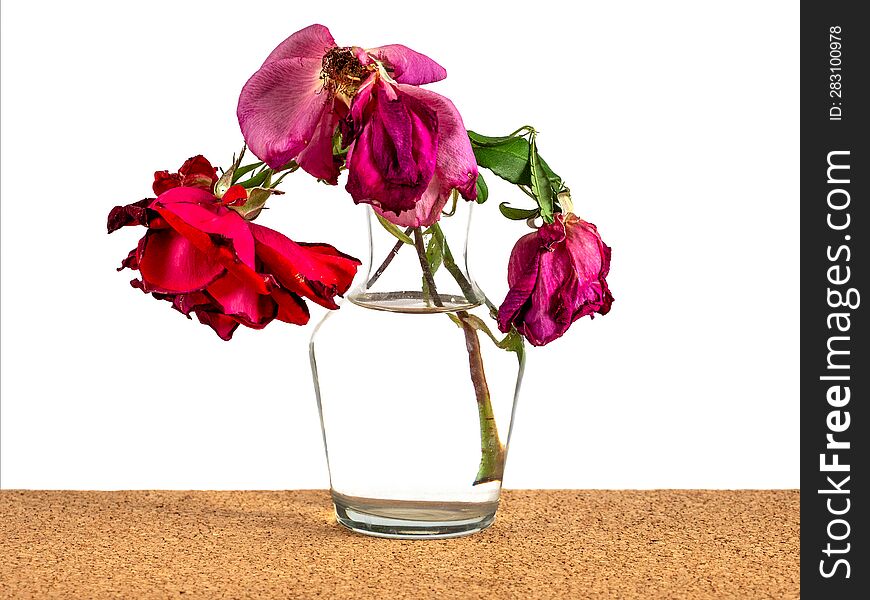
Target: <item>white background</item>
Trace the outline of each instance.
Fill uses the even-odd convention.
[[[131,228],[106,236],[107,210],[149,196],[152,171],[176,168],[196,152],[225,167],[242,142],[234,114],[239,89],[274,46],[292,32],[315,21],[328,25],[340,45],[404,43],[435,58],[448,69],[448,79],[431,87],[455,100],[469,128],[498,136],[528,122],[539,128],[541,151],[572,188],[579,216],[596,223],[614,253],[610,283],[616,300],[609,316],[578,322],[562,340],[531,352],[505,480],[506,487],[605,488],[798,488],[799,247],[798,4],[793,2],[668,3],[298,2],[29,2],[2,3],[2,487],[8,488],[326,488],[328,479],[307,357],[307,338],[324,311],[312,306],[312,325],[302,328],[276,323],[259,332],[241,328],[230,343],[128,286],[132,273],[114,270],[142,233]],[[365,252],[361,213],[342,189],[322,186],[299,173],[282,186],[287,192],[260,221],[298,240],[325,240],[358,257]],[[524,197],[490,177],[491,201],[476,212],[473,234],[488,251],[469,256],[472,269],[489,295],[501,299],[506,290],[505,266],[513,240],[528,230],[497,215],[496,202]]]

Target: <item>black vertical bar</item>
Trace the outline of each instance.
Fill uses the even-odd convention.
[[[815,0],[801,5],[801,367],[801,586],[803,599],[845,599],[870,597],[870,535],[866,532],[867,496],[857,491],[869,485],[866,458],[868,451],[867,404],[870,400],[870,359],[866,302],[870,302],[867,250],[870,233],[870,169],[867,113],[870,109],[868,93],[870,22],[858,15],[864,4]]]

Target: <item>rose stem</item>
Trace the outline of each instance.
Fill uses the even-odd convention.
[[[445,267],[451,274],[454,278],[465,296],[471,302],[479,302],[478,297],[470,283],[456,263],[441,229],[439,224],[435,223],[432,227],[434,234],[440,238],[442,245],[442,261]],[[497,318],[497,309],[491,301],[484,295],[485,304],[489,307],[492,318]]]
[[[401,240],[396,242],[396,243],[375,273],[368,281],[366,285],[367,288],[371,288],[390,264],[405,243]],[[407,236],[412,232],[413,228],[409,227],[404,232]]]
[[[477,401],[480,422],[481,444],[481,461],[474,485],[502,479],[504,466],[504,449],[499,438],[490,398],[490,394],[485,374],[479,339],[475,330],[468,322],[468,312],[458,310],[456,314],[461,323],[466,340],[466,346],[469,356],[469,369]],[[436,306],[443,306],[435,284],[433,275],[425,255],[422,232],[418,226],[414,230],[415,246],[428,290]],[[458,273],[473,298],[475,294],[470,284],[453,262],[454,270],[449,270],[454,276]],[[469,294],[457,277],[457,281],[463,289],[463,293]],[[439,228],[437,235],[441,233]]]
[[[425,251],[423,240],[423,236],[420,227],[413,227],[414,242],[423,275],[429,292],[426,298],[427,302],[430,296],[436,307],[444,307],[436,287],[433,274],[429,266]]]

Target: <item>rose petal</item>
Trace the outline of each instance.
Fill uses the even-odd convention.
[[[173,295],[171,298],[173,308],[190,318],[190,312],[198,308],[209,308],[216,309],[211,299],[200,291]]]
[[[340,251],[330,244],[314,242],[296,242],[297,245],[322,256],[332,256],[341,259],[338,264],[342,264],[346,261],[354,265],[352,269],[354,272],[361,263],[358,259]],[[344,293],[351,283],[347,281],[347,285],[340,292]]]
[[[276,317],[278,306],[270,296],[259,294],[229,272],[209,285],[206,289],[207,294],[216,302],[221,312],[234,317],[246,326],[258,329],[263,327]]]
[[[222,205],[239,206],[244,205],[248,197],[247,189],[240,185],[239,184],[230,186],[221,198]]]
[[[435,174],[423,195],[412,208],[395,214],[375,206],[375,210],[390,221],[400,226],[428,226],[440,219],[441,211],[448,201],[453,189],[458,189],[467,200],[476,198],[476,184],[478,169],[462,119],[455,107],[450,100],[437,94],[402,84],[399,88],[402,93],[415,97],[436,112],[438,121],[438,142]]]
[[[139,257],[141,253],[145,238],[143,237],[137,245],[137,247],[129,252],[127,257],[122,260],[121,266],[116,269],[117,271],[121,271],[125,268],[128,268],[132,270],[139,270]]]
[[[251,268],[255,267],[255,254],[253,240],[247,223],[237,212],[217,204],[213,196],[208,195],[209,204],[173,201],[185,190],[198,191],[193,188],[175,188],[152,203],[151,208],[167,221],[169,225],[193,241],[204,252],[210,252],[215,245],[221,245],[215,240],[216,236],[229,241],[235,254],[231,259],[235,264],[239,260]]]
[[[298,244],[280,233],[254,223],[249,223],[256,243],[257,255],[268,271],[274,275],[284,288],[328,308],[338,308],[333,298],[346,292],[353,279],[360,261],[344,254],[326,244]]]
[[[292,34],[274,49],[263,63],[264,65],[277,60],[289,58],[293,59],[304,58],[321,60],[329,49],[336,47],[336,43],[327,27],[319,24],[314,24]]]
[[[197,309],[196,314],[200,322],[212,328],[222,340],[227,341],[231,339],[234,332],[239,325],[239,322],[233,318],[222,314],[218,312],[214,312]]]
[[[247,222],[235,211],[219,205],[214,197],[206,192],[198,189],[181,187],[170,190],[154,201],[151,206],[175,230],[184,236],[202,252],[208,255],[212,260],[221,264],[261,294],[267,294],[269,290],[265,278],[255,271],[255,252],[253,239]]]
[[[355,95],[349,110],[350,122],[352,129],[348,132],[347,139],[351,140],[355,139],[362,130],[367,119],[371,114],[370,106],[373,94],[376,88],[381,87],[381,81],[379,75],[373,72],[360,86]],[[393,93],[393,99],[397,98]]]
[[[280,288],[275,288],[272,292],[272,297],[276,302],[278,306],[278,312],[276,316],[278,320],[292,324],[304,325],[309,321],[310,317],[308,308],[304,301],[297,295]]]
[[[165,170],[163,171],[156,171],[154,174],[154,181],[152,185],[152,189],[157,196],[172,188],[182,186],[182,176],[178,173],[171,173]]]
[[[449,99],[431,91],[409,85],[398,85],[401,92],[415,98],[430,109],[437,115],[438,137],[436,170],[442,183],[442,191],[456,189],[469,201],[477,197],[476,184],[478,173],[478,168],[462,118],[455,106]]]
[[[195,187],[211,192],[218,179],[217,173],[217,169],[211,165],[207,159],[201,155],[197,155],[188,159],[179,170],[182,186]]]
[[[443,185],[436,172],[425,192],[412,209],[401,211],[398,215],[390,211],[385,211],[376,205],[372,207],[374,211],[387,220],[401,227],[428,227],[440,219],[441,213],[449,198],[450,194],[449,190],[445,193]]]
[[[242,133],[250,150],[273,169],[281,168],[307,147],[312,141],[316,129],[333,99],[320,78],[321,60],[312,58],[282,58],[267,63],[250,78],[242,90],[238,103],[237,114]]]
[[[368,107],[360,113],[364,119],[359,136],[348,154],[348,180],[346,188],[356,203],[366,202],[397,214],[413,208],[428,187],[434,173],[438,148],[438,122],[434,111],[411,95],[401,93],[390,84],[380,81],[373,87]]]
[[[124,206],[116,206],[110,211],[107,221],[107,228],[109,234],[125,226],[132,225],[148,225],[148,221],[147,208],[154,199],[149,198]]]
[[[613,299],[606,280],[610,267],[611,249],[602,241],[595,225],[578,218],[570,213],[566,219],[566,246],[573,262],[578,278],[575,306],[576,315],[573,320],[593,313],[606,314],[610,309]]]
[[[498,315],[499,329],[505,333],[509,332],[512,323],[517,317],[531,296],[535,286],[540,258],[540,246],[536,233],[530,233],[521,237],[514,246],[509,260],[508,275],[509,290],[506,297],[499,308]]]
[[[436,62],[427,56],[400,44],[392,44],[368,50],[368,53],[385,63],[393,78],[399,83],[414,85],[420,85],[440,81],[447,76],[446,70]]]
[[[574,304],[572,298],[576,290],[577,277],[574,268],[563,245],[552,251],[541,250],[536,285],[530,299],[530,305],[522,316],[522,322],[518,329],[534,346],[541,346],[547,344],[564,334],[572,322]]]
[[[340,121],[339,104],[332,102],[325,107],[318,121],[317,126],[312,135],[310,143],[297,155],[296,160],[300,167],[308,173],[333,185],[337,185],[337,180],[340,170],[341,160],[336,160],[333,154],[333,137]]]
[[[138,256],[138,267],[141,274],[145,292],[180,293],[202,290],[225,272],[224,266],[199,250],[192,242],[172,229],[150,230],[143,239]]]

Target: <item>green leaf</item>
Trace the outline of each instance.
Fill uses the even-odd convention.
[[[555,198],[555,193],[552,186],[551,181],[543,167],[541,158],[539,157],[534,136],[533,135],[530,147],[531,185],[532,190],[538,201],[540,209],[540,213],[545,222],[549,223],[553,223],[553,213]]]
[[[501,341],[496,344],[499,348],[510,351],[515,352],[520,356],[522,356],[524,351],[524,340],[517,330],[512,326],[511,330]]]
[[[263,185],[267,179],[272,173],[271,169],[265,168],[260,172],[240,184],[247,189],[251,189]]]
[[[477,195],[476,202],[480,204],[484,203],[488,198],[488,187],[482,175],[478,174],[477,182],[476,183]]]
[[[286,171],[278,177],[278,179],[273,182],[271,182],[269,187],[274,188],[278,186],[284,179],[285,177],[294,172],[295,172],[295,169],[291,170]]]
[[[481,147],[497,147],[511,142],[512,140],[519,139],[519,136],[513,135],[492,137],[479,134],[469,129],[467,132],[469,138],[473,145]]]
[[[521,209],[510,207],[507,202],[504,202],[499,205],[500,212],[507,218],[513,220],[527,220],[530,218],[534,218],[540,215],[540,208],[528,209]]]
[[[264,165],[262,161],[236,168],[232,176],[232,183],[235,184],[241,177],[250,172]]]
[[[403,232],[394,224],[390,222],[380,215],[375,213],[377,219],[384,229],[399,240],[405,243],[413,246],[414,242],[408,235]]]
[[[495,336],[485,321],[475,315],[466,313],[461,313],[461,317],[448,313],[448,315],[457,326],[462,327],[463,321],[474,329],[485,333],[493,342],[498,348],[516,353],[519,361],[522,362],[524,354],[524,340],[513,326],[510,331],[501,341]]]
[[[472,143],[472,148],[478,165],[490,170],[496,175],[512,183],[520,185],[530,185],[529,143],[525,138],[519,137],[504,138],[504,141],[496,145],[489,145],[483,146]]]
[[[483,136],[472,131],[467,131],[478,165],[488,169],[498,176],[514,184],[532,186],[532,180],[530,158],[531,150],[529,141],[524,137],[515,134],[524,131],[534,132],[533,128],[526,126],[511,135],[496,137]],[[551,182],[553,189],[558,190],[562,188],[562,180],[549,166],[543,158],[539,156],[541,170]]]
[[[443,256],[443,238],[433,234],[430,239],[427,245],[425,254],[431,273],[434,274],[442,264]]]
[[[478,165],[488,169],[498,176],[513,184],[532,186],[532,174],[530,160],[530,143],[524,138],[509,138],[506,142],[498,146],[478,146],[471,144]],[[561,188],[562,184],[561,178],[552,170],[543,158],[538,155],[541,172],[552,182],[552,186],[556,189]]]
[[[482,135],[470,130],[466,131],[473,144],[480,146],[498,146],[519,137],[523,137],[535,129],[530,126],[523,126],[507,136],[500,136],[494,137]]]
[[[541,167],[544,173],[550,181],[553,189],[557,191],[561,189],[563,185],[561,177],[556,174],[549,166],[543,158],[538,155],[540,160]]]

